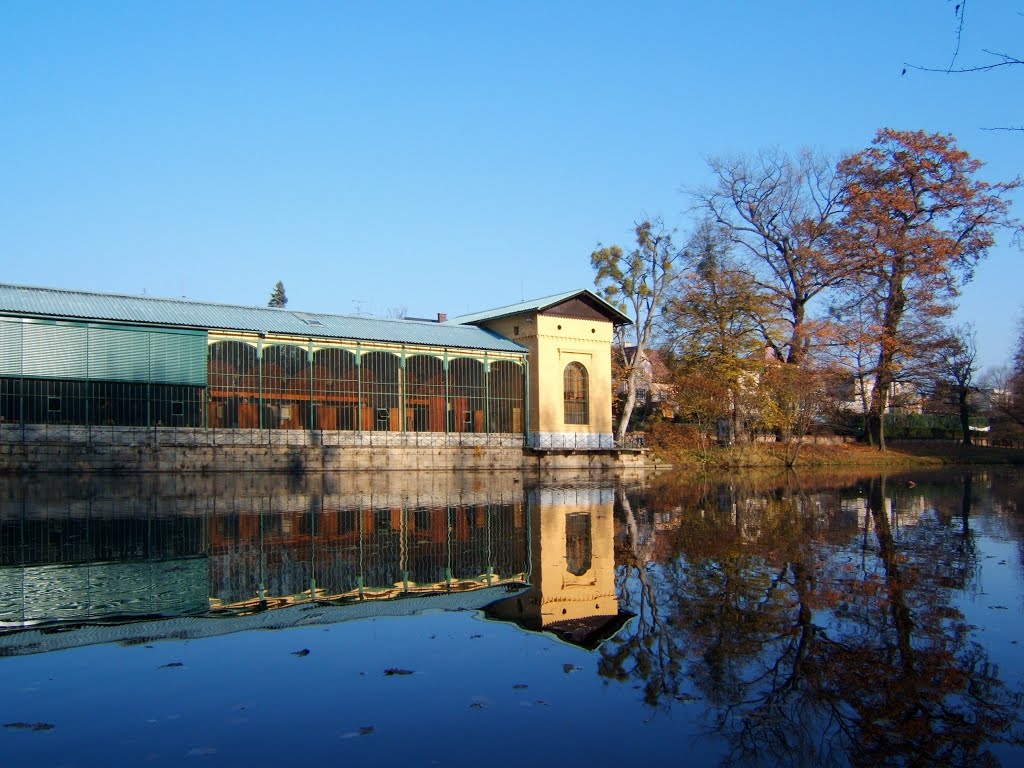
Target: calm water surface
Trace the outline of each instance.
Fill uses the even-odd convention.
[[[431,766],[665,762],[692,765],[1022,765],[1024,472],[999,469],[896,476],[660,477],[648,485],[601,483],[569,478],[540,482],[521,475],[428,475],[0,480],[0,751],[5,766],[222,765],[345,764],[349,761]]]

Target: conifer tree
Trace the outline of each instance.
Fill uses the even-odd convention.
[[[285,293],[285,289],[282,281],[278,281],[274,287],[268,302],[268,307],[282,308],[286,307],[288,301]]]

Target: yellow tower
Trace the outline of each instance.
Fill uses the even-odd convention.
[[[478,325],[518,343],[529,351],[529,407],[527,431],[527,446],[543,450],[588,450],[613,448],[611,348],[616,327],[631,323],[625,315],[590,291],[580,290],[452,319],[450,323]]]

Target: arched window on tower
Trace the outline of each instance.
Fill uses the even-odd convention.
[[[588,375],[585,367],[581,363],[573,362],[566,366],[564,373],[564,424],[589,425]]]

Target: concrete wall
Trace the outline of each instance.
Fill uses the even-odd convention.
[[[527,451],[522,446],[522,436],[315,432],[292,430],[199,429],[12,425],[0,425],[0,473],[170,472],[264,472],[383,471],[522,470],[548,471],[575,470],[598,475],[626,470],[643,471],[643,456],[611,452],[552,453]]]

